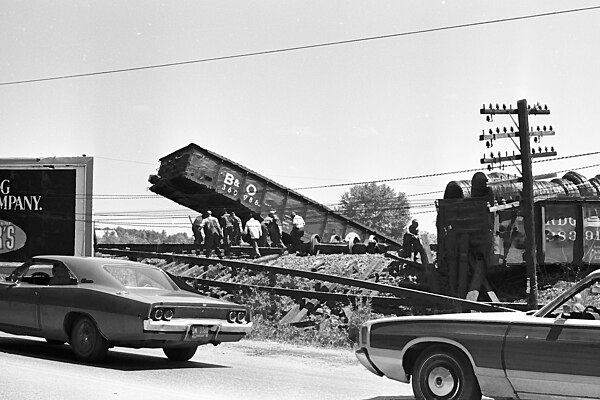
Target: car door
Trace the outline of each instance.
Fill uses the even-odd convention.
[[[21,282],[14,286],[8,288],[5,293],[6,297],[7,307],[5,319],[9,325],[26,328],[39,329],[39,299],[41,287],[35,284]]]
[[[10,281],[3,285],[1,289],[0,313],[0,322],[5,325],[19,329],[23,328],[35,330],[40,330],[39,301],[41,294],[46,288],[51,275],[52,265],[45,263],[32,263],[25,264],[13,272],[8,278]]]
[[[519,322],[512,325],[506,337],[503,361],[505,366],[506,374],[520,398],[527,399],[546,398],[551,395],[555,398],[564,398],[583,397],[596,398],[600,392],[600,320],[571,319],[547,317],[532,317],[530,322]]]
[[[80,306],[85,299],[81,298],[81,292],[77,290],[77,278],[63,263],[56,262],[52,271],[52,276],[47,287],[41,293],[39,304],[40,326],[44,333],[51,337],[55,337],[64,334],[64,327],[63,323],[66,315],[75,307]]]

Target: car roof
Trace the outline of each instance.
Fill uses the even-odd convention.
[[[127,260],[97,257],[70,256],[60,255],[40,255],[32,257],[33,261],[58,261],[63,263],[80,279],[89,279],[94,281],[94,283],[114,287],[123,287],[118,280],[114,279],[103,267],[107,265],[127,265],[145,268],[159,268],[151,265]]]

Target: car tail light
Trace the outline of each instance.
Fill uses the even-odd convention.
[[[235,311],[229,311],[227,315],[227,322],[231,323],[235,322],[237,314]]]
[[[170,308],[168,308],[164,310],[163,317],[164,320],[169,321],[173,318],[174,314],[174,310]]]
[[[164,314],[162,308],[156,308],[153,313],[152,318],[155,320],[160,320],[162,319]]]
[[[161,320],[170,321],[174,316],[175,311],[173,308],[169,308],[157,307],[153,309],[151,316],[153,320],[157,321]]]
[[[245,310],[243,311],[238,311],[237,314],[236,318],[236,322],[240,323],[244,323],[245,321],[246,316],[246,312]]]
[[[247,314],[248,314],[246,310],[229,310],[227,314],[226,320],[230,323],[246,323]]]

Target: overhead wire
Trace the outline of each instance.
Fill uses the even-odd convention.
[[[67,75],[16,81],[0,82],[0,86],[4,86],[74,78],[136,71],[149,69],[171,67],[199,63],[279,53],[331,46],[341,45],[420,34],[492,24],[536,18],[600,9],[600,6],[587,7],[542,13],[484,21],[397,33],[346,40],[291,47],[271,50],[192,60],[188,61],[159,64],[136,67]],[[301,190],[361,185],[367,183],[379,183],[439,176],[469,172],[479,171],[481,168],[413,176],[409,177],[349,183],[316,186],[297,188],[293,190]],[[155,195],[118,195],[93,195],[92,198],[99,200],[156,198],[161,196]],[[543,160],[537,160],[533,162],[544,162],[571,158],[586,155],[598,154],[598,152],[569,156]],[[443,192],[441,191],[412,194],[407,196],[419,196]],[[133,162],[130,160],[125,160],[103,157],[96,158],[116,161]],[[581,169],[595,167],[600,164],[584,167],[573,169]],[[136,162],[140,164],[154,165],[146,162]],[[412,207],[425,207],[426,205],[416,206]],[[143,213],[142,210],[135,213]]]
[[[482,170],[484,168],[476,168],[472,169],[468,169],[455,171],[434,173],[428,174],[394,178],[347,183],[343,183],[304,187],[295,188],[292,190],[304,190],[313,189],[330,188],[346,186],[352,186],[363,185],[373,183],[381,183],[397,181],[410,180],[434,177],[457,174],[468,172],[477,172]],[[550,158],[539,160],[534,160],[533,163],[546,162],[580,157],[600,154],[600,150],[596,152],[591,152],[574,155]]]
[[[185,210],[135,210],[133,211],[115,211],[94,213],[94,217],[98,223],[113,224],[120,222],[153,219],[158,220],[170,219],[172,220],[189,218],[189,211]],[[154,195],[93,195],[94,199],[98,197],[108,199],[136,199],[146,197],[159,198],[162,196]],[[418,201],[409,200],[410,208],[424,208],[431,207],[433,213],[435,209],[434,199],[422,199]],[[569,159],[577,157],[600,154],[600,152],[589,152],[589,153],[559,157],[546,160],[540,160],[537,162],[542,162],[563,159]],[[593,164],[593,165],[571,168],[567,170],[556,171],[557,174],[576,170],[598,167],[600,164]],[[411,197],[421,196],[444,192],[443,191],[434,191],[404,195],[407,199]],[[324,203],[325,206],[334,208],[342,205],[344,203],[339,202],[335,203]],[[401,179],[415,179],[419,177],[406,177]],[[106,219],[106,217],[120,217],[116,219]],[[166,226],[174,226],[170,223],[162,225]],[[399,210],[403,208],[392,208],[395,210]],[[371,183],[380,181],[368,181]],[[105,217],[104,220],[98,217]],[[390,208],[381,210],[390,210]],[[135,225],[141,225],[136,222]],[[132,217],[134,215],[140,217]],[[395,200],[395,198],[389,200]]]
[[[251,52],[184,61],[149,65],[84,73],[64,75],[49,77],[14,81],[0,82],[0,86],[16,85],[58,80],[113,74],[153,69],[179,66],[209,62],[267,55],[288,52],[335,46],[408,36],[436,32],[458,29],[469,28],[486,25],[553,16],[564,14],[597,10],[600,9],[600,6],[586,7],[533,14],[460,24],[402,32],[398,33],[327,42],[268,50]]]

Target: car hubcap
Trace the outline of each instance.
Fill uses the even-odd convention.
[[[446,396],[453,392],[456,383],[454,378],[450,371],[446,368],[442,367],[435,367],[430,373],[428,377],[428,386],[432,393],[437,396]]]
[[[83,352],[88,352],[90,349],[92,345],[92,339],[93,333],[88,323],[83,323],[79,331],[78,340],[80,347]]]

